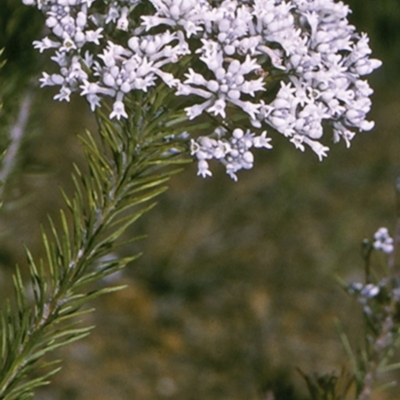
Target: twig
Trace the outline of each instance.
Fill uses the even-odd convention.
[[[21,146],[22,140],[25,133],[32,105],[32,89],[28,88],[23,94],[19,111],[15,123],[10,130],[10,143],[3,159],[0,171],[0,181],[2,184],[0,187],[0,199],[2,196],[4,191],[5,183],[14,170],[17,162],[17,155]]]
[[[394,241],[394,247],[389,257],[388,263],[390,274],[393,278],[394,273],[397,247],[400,243],[400,178],[397,178],[396,183],[396,208],[397,218],[395,230],[393,237]]]

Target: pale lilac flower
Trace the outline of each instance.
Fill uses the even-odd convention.
[[[199,174],[204,177],[212,175],[204,172],[208,169],[208,161],[206,169],[205,161],[215,159],[224,165],[227,173],[233,180],[237,180],[237,172],[242,169],[252,169],[254,161],[254,156],[250,150],[253,147],[271,149],[270,138],[266,138],[266,131],[258,136],[248,130],[245,132],[237,127],[229,138],[225,138],[227,132],[222,130],[214,132],[215,138],[205,137],[199,137],[197,140],[191,139],[191,154],[197,158],[198,162]]]
[[[383,227],[380,227],[374,235],[374,239],[373,246],[375,249],[383,252],[388,254],[392,252],[394,248],[393,241],[393,240],[390,236],[387,228]]]
[[[364,286],[360,293],[362,297],[370,298],[374,297],[378,295],[380,291],[380,288],[377,286],[371,283]]]
[[[111,119],[115,117],[116,118],[119,120],[121,117],[125,118],[129,117],[128,116],[125,110],[124,103],[121,101],[115,101],[113,106],[113,110],[110,116]]]

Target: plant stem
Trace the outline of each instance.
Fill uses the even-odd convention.
[[[96,143],[90,135],[87,140],[83,140],[91,173],[87,176],[81,176],[81,183],[76,188],[76,198],[66,200],[70,209],[75,199],[84,196],[85,201],[77,211],[72,210],[74,221],[78,221],[78,234],[75,226],[74,232],[78,240],[65,228],[62,236],[53,232],[55,243],[48,258],[49,270],[38,278],[54,283],[40,292],[41,303],[37,300],[33,308],[28,305],[20,314],[7,341],[8,346],[18,349],[14,352],[9,349],[3,362],[3,371],[0,370],[0,399],[9,400],[18,400],[14,395],[19,387],[34,364],[47,352],[88,335],[91,328],[66,328],[65,337],[63,333],[63,325],[57,325],[62,321],[68,320],[77,313],[81,306],[91,298],[90,293],[82,294],[83,283],[94,282],[91,276],[101,258],[115,250],[118,246],[117,240],[134,221],[152,208],[152,204],[145,206],[167,188],[163,185],[176,170],[169,169],[160,175],[160,168],[164,169],[173,164],[182,163],[173,156],[164,156],[171,145],[165,145],[158,136],[152,141],[146,134],[141,122],[145,116],[138,109],[139,119],[133,131],[112,131],[113,125],[108,121],[99,119],[102,144],[110,148],[98,148]],[[118,261],[119,270],[135,257],[129,257]],[[33,275],[37,274],[35,264],[28,253],[28,259]],[[49,268],[54,258],[56,264],[57,277],[49,276],[54,269]],[[19,333],[24,325],[22,321],[30,321],[24,334],[20,337]],[[99,294],[116,290],[122,287],[99,290]],[[107,275],[107,271],[96,276],[97,280]],[[99,171],[103,173],[100,178],[96,175]],[[121,148],[122,152],[114,150]]]
[[[27,125],[32,105],[32,89],[28,88],[23,94],[19,111],[15,123],[10,130],[10,143],[4,157],[0,171],[0,182],[4,183],[0,187],[0,198],[2,198],[4,190],[5,184],[15,168],[17,161],[17,157]]]

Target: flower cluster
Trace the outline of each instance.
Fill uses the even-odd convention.
[[[378,280],[376,274],[371,274],[370,267],[370,256],[373,249],[388,254],[392,253],[394,249],[394,239],[390,236],[387,228],[381,227],[374,234],[372,244],[368,241],[365,242],[369,249],[367,255],[368,259],[366,260],[367,266],[367,282],[364,284],[357,282],[353,282],[346,286],[349,294],[356,297],[363,306],[364,312],[367,316],[376,317],[380,314],[382,310],[388,311],[393,306],[400,309],[400,279],[386,276]],[[377,313],[377,309],[383,309]]]
[[[374,344],[375,350],[379,350],[387,348],[398,340],[398,332],[400,304],[400,280],[397,278],[389,278],[385,277],[376,283],[369,283],[364,285],[360,283],[353,283],[349,284],[347,290],[350,295],[356,297],[363,309],[363,313],[374,333],[367,338]]]
[[[380,227],[374,235],[374,239],[373,246],[376,249],[388,254],[392,252],[394,249],[393,240],[390,236],[387,228],[383,227]]]
[[[216,159],[225,165],[227,173],[233,180],[237,181],[237,177],[236,172],[242,169],[250,169],[253,167],[254,157],[250,151],[251,147],[271,149],[270,138],[266,138],[265,130],[261,135],[257,136],[248,130],[246,133],[240,128],[236,128],[229,139],[222,138],[227,132],[221,129],[215,132],[217,139],[211,138],[207,136],[198,138],[197,140],[191,140],[191,155],[195,155],[198,161],[198,175],[204,176],[212,176],[207,160]]]
[[[320,142],[326,126],[330,126],[335,143],[342,138],[348,147],[356,132],[370,130],[374,123],[365,119],[371,105],[369,97],[373,91],[363,77],[381,65],[380,61],[369,57],[371,53],[366,35],[357,33],[347,19],[349,8],[344,3],[331,0],[119,0],[22,0],[27,4],[35,5],[45,13],[50,35],[34,44],[41,51],[51,49],[54,53],[52,59],[60,69],[54,74],[43,73],[42,86],[57,86],[60,90],[55,99],[69,101],[71,93],[77,92],[86,97],[92,109],[98,107],[105,96],[112,98],[113,106],[110,118],[128,118],[125,99],[133,91],[150,91],[163,81],[177,96],[188,96],[188,106],[185,110],[188,119],[195,119],[201,115],[210,116],[223,127],[230,126],[229,132],[234,132],[240,122],[242,130],[252,129],[243,135],[252,143],[269,127],[287,137],[302,152],[308,145],[321,160],[330,148]],[[252,165],[248,144],[243,144],[240,162],[227,149],[235,147],[234,141],[244,139],[233,137],[205,143],[205,138],[193,139],[192,146],[199,162],[199,175],[210,175],[206,159],[216,158],[225,164],[229,175],[235,177],[235,171]],[[232,117],[239,114],[243,117],[232,122]],[[185,56],[190,62],[178,63]]]

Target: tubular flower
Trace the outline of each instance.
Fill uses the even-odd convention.
[[[148,92],[163,83],[179,97],[186,96],[188,105],[184,108],[188,121],[208,114],[224,133],[224,138],[217,138],[214,129],[210,134],[211,143],[204,144],[203,138],[192,138],[192,152],[199,162],[199,175],[209,177],[208,161],[213,158],[224,164],[229,175],[235,179],[237,170],[252,167],[253,160],[249,150],[256,140],[266,143],[264,132],[269,128],[283,135],[302,152],[308,146],[322,160],[330,149],[323,141],[324,132],[330,129],[335,143],[342,139],[348,148],[356,133],[373,129],[374,123],[366,119],[371,106],[370,96],[373,92],[364,77],[381,65],[379,60],[372,58],[367,35],[358,33],[348,20],[349,7],[340,1],[327,0],[40,0],[23,0],[25,4],[34,5],[46,15],[47,36],[33,44],[40,52],[51,51],[58,70],[52,74],[44,72],[41,81],[42,86],[60,87],[55,99],[69,101],[71,94],[76,92],[86,97],[92,110],[100,106],[104,96],[114,101],[110,118],[128,118],[125,99],[134,91]],[[225,149],[236,148],[232,141],[241,141],[236,129],[242,129],[244,137],[253,144],[237,157],[227,152],[221,157],[220,145]],[[239,115],[240,127],[234,124],[231,117]],[[179,62],[184,58],[191,62]]]

